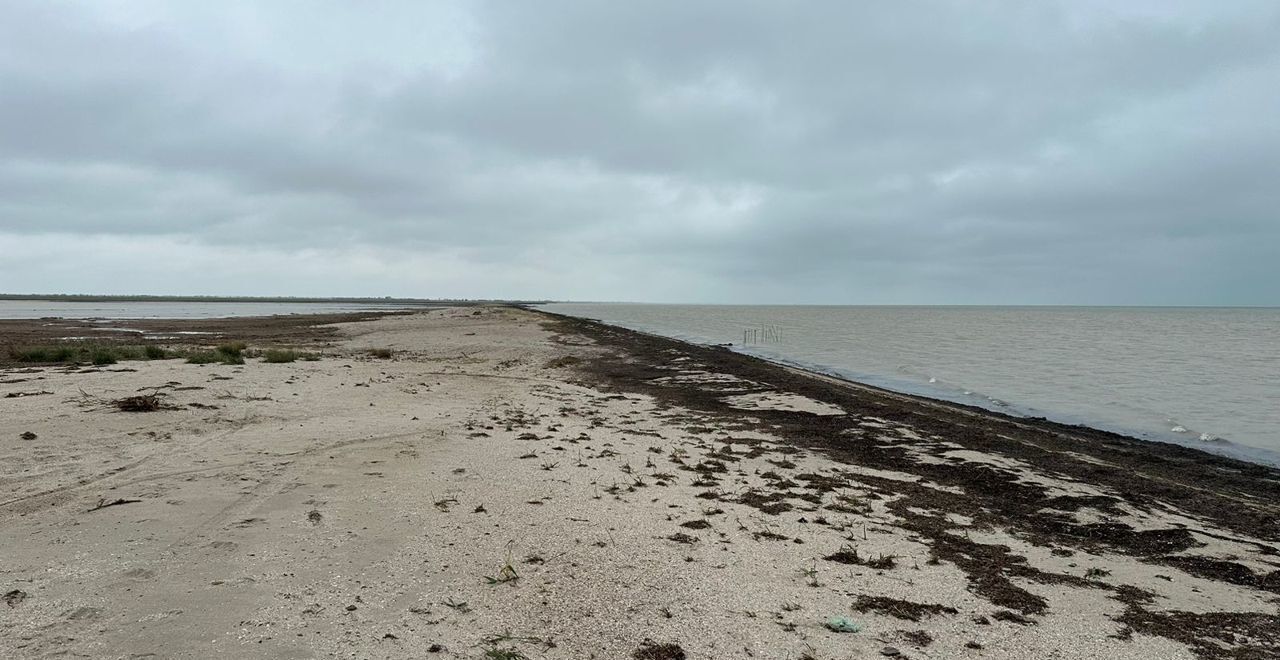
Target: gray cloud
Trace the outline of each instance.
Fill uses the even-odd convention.
[[[818,3],[799,8],[771,2],[647,3],[386,3],[359,9],[339,3],[52,3],[0,2],[0,290],[49,291],[440,295],[737,302],[1280,304],[1280,192],[1280,11],[1273,3],[1137,2],[858,4]]]

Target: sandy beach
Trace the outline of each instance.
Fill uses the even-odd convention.
[[[494,306],[319,319],[151,322],[133,327],[184,332],[165,341],[240,340],[255,348],[295,345],[320,357],[288,363],[190,364],[180,359],[122,362],[101,367],[6,364],[0,371],[0,654],[4,658],[789,658],[1280,658],[1280,471],[1196,451],[914,398],[777,366],[738,354],[515,308]],[[0,325],[0,346],[41,340],[35,325]],[[114,401],[154,393],[162,407],[148,412],[121,412]]]

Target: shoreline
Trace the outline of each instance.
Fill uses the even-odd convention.
[[[1137,454],[1150,453],[1149,458],[1193,465],[1202,464],[1207,468],[1250,474],[1275,484],[1274,494],[1280,497],[1280,468],[1238,459],[1179,444],[1148,440],[1085,425],[1068,424],[1041,417],[1023,417],[980,407],[893,390],[779,362],[718,346],[700,344],[609,324],[602,321],[531,310],[573,324],[582,324],[606,335],[618,332],[629,334],[642,341],[686,347],[700,354],[700,358],[718,362],[716,368],[726,368],[726,362],[744,366],[753,373],[775,369],[785,370],[798,378],[828,383],[838,390],[847,388],[868,393],[875,397],[900,401],[908,406],[949,415],[958,414],[1030,431],[1058,435],[1064,438],[1089,443],[1080,450],[1122,448],[1126,453]],[[742,359],[719,361],[713,359],[717,353]],[[1274,521],[1276,538],[1280,540],[1280,520]]]
[[[1049,422],[1007,418],[777,365],[755,357],[545,312],[503,306],[454,308],[368,318],[238,321],[222,327],[256,348],[285,345],[319,350],[317,361],[198,366],[171,359],[96,367],[0,365],[0,393],[33,392],[0,401],[11,428],[0,444],[0,524],[4,524],[0,648],[7,657],[154,654],[166,657],[446,657],[577,658],[843,657],[982,658],[1265,658],[1280,655],[1280,471],[1203,452]],[[139,392],[153,393],[162,405],[152,413],[118,412],[111,404]],[[860,629],[841,633],[839,616]]]
[[[537,309],[536,304],[467,302],[458,305],[446,303],[421,309],[377,309],[309,314],[195,318],[82,319],[78,318],[0,319],[0,338],[12,344],[66,341],[65,331],[90,331],[91,337],[74,336],[75,341],[90,340],[103,343],[129,343],[135,339],[144,344],[204,345],[219,337],[310,348],[323,347],[333,335],[332,326],[449,307],[509,307],[559,319],[589,323],[701,348],[722,350],[821,379],[829,379],[891,396],[901,396],[920,403],[951,408],[994,417],[1013,424],[1022,423],[1045,428],[1089,434],[1101,434],[1139,443],[1160,445],[1280,470],[1280,456],[1266,450],[1224,441],[1231,446],[1261,453],[1258,460],[1215,451],[1195,444],[1139,437],[1131,432],[1109,429],[1086,422],[1076,423],[1054,419],[1046,415],[1027,415],[876,384],[844,376],[832,368],[773,358],[741,350],[739,346],[710,344],[607,322],[600,319],[580,317]],[[6,365],[6,356],[0,355],[0,366]],[[93,327],[83,326],[84,322],[95,322]]]
[[[90,303],[101,302],[232,303],[325,303],[382,304],[401,304],[411,306],[469,306],[503,304],[516,304],[505,301],[386,297],[351,297],[223,296],[218,295],[200,296],[82,294],[26,294],[0,293],[0,301],[81,302]]]
[[[977,399],[993,397],[961,398],[943,391],[931,389],[927,384],[899,381],[876,374],[853,374],[842,368],[775,355],[736,344],[718,344],[676,334],[665,334],[645,327],[611,322],[597,318],[572,315],[521,305],[523,309],[565,318],[578,319],[703,347],[722,348],[787,368],[796,369],[822,377],[830,378],[926,401],[976,410],[1014,420],[1042,420],[1057,425],[1102,432],[1146,442],[1178,446],[1214,455],[1280,469],[1280,451],[1236,442],[1227,438],[1197,439],[1170,431],[1142,430],[1073,415],[1061,414],[1002,400],[987,406]]]

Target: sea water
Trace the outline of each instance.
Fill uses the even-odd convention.
[[[971,307],[651,305],[647,304],[558,303],[541,306],[547,311],[595,319],[633,329],[706,344],[732,344],[735,350],[879,386],[1023,416],[1037,416],[1114,431],[1145,439],[1179,443],[1248,460],[1280,465],[1280,308]]]

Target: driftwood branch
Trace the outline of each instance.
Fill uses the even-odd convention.
[[[88,512],[92,512],[109,507],[128,504],[142,502],[138,499],[128,499],[120,498],[109,502],[104,499],[99,499],[98,505],[88,510]]]

